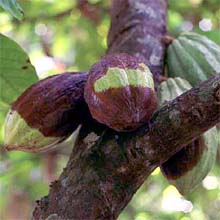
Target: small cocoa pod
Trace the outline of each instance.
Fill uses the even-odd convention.
[[[91,68],[87,82],[85,87],[84,96],[94,119],[118,131],[130,131],[135,129],[150,119],[157,106],[157,100],[154,88],[154,83],[152,74],[149,69],[145,64],[141,63],[134,57],[124,54],[119,54],[115,55],[108,55],[103,58]]]
[[[217,131],[215,127],[205,133],[197,139],[183,148],[164,163],[160,167],[163,174],[168,180],[172,184],[173,184],[182,195],[185,195],[193,191],[195,188],[204,178],[207,175],[215,161],[216,154],[217,148]],[[175,98],[190,89],[191,85],[185,80],[179,77],[175,78],[167,78],[169,79],[161,84],[158,89],[158,97],[160,101],[161,106]]]
[[[161,170],[163,174],[168,180],[172,184],[173,184],[182,195],[186,195],[190,193],[197,187],[210,171],[215,161],[217,149],[217,133],[216,126],[206,132],[199,138],[190,144],[183,148],[173,156],[167,161],[161,165]]]
[[[75,131],[78,126],[91,118],[88,108],[83,97],[84,86],[88,75],[87,73],[74,73],[69,72],[49,77],[38,82],[30,87],[12,104],[5,121],[5,148],[8,150],[16,150],[34,152],[44,151],[52,148],[70,136]]]

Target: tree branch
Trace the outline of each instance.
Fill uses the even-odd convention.
[[[49,195],[41,199],[38,203],[33,214],[33,219],[84,219],[116,219],[122,210],[128,203],[134,194],[148,176],[155,168],[168,159],[183,147],[220,121],[220,76],[216,76],[194,88],[166,105],[155,113],[151,121],[136,131],[131,133],[118,133],[107,128],[99,124],[89,124],[81,130],[78,142],[74,148],[67,165],[59,179],[52,184]],[[112,10],[112,23],[109,35],[109,48],[108,53],[126,52],[137,57],[150,66],[151,70],[154,74],[157,85],[159,82],[159,74],[162,73],[163,67],[164,46],[161,39],[166,30],[166,0],[114,0]]]
[[[55,213],[57,219],[116,219],[120,212],[127,204],[149,174],[158,166],[169,158],[183,147],[220,121],[220,76],[216,76],[180,96],[176,99],[157,111],[149,123],[133,133],[119,134],[108,129],[104,131],[97,131],[95,135],[102,138],[93,145],[87,143],[85,139],[80,141],[73,151],[66,169],[63,172],[59,180],[53,183],[48,197],[42,199],[35,210],[34,215],[34,219],[45,219],[49,216]]]
[[[160,78],[159,78],[163,71],[164,54],[165,50],[165,45],[163,41],[163,38],[166,33],[166,18],[167,0],[137,0],[139,1],[131,0],[114,0],[111,11],[111,25],[108,37],[108,54],[120,53],[124,52],[134,56],[138,58],[148,66],[151,70],[154,75],[154,79],[156,86],[159,84]]]

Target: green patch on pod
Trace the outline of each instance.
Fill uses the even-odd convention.
[[[40,152],[56,146],[59,142],[63,141],[63,137],[45,137],[39,130],[35,128],[31,128],[25,121],[16,111],[10,110],[6,118],[5,125],[5,148],[8,150],[17,150],[31,152]]]
[[[144,87],[148,87],[154,90],[154,85],[153,78],[152,74],[147,66],[143,64],[140,64],[140,68],[134,69],[123,69],[118,67],[114,67],[108,68],[107,73],[103,76],[98,79],[94,84],[95,93],[96,92],[102,92],[107,90],[111,88],[119,88],[129,86]]]
[[[192,192],[200,183],[205,177],[211,169],[215,161],[218,144],[217,133],[216,126],[205,133],[195,141],[183,148],[169,159],[168,161],[161,165],[161,169],[163,174],[168,180],[172,184],[173,184],[182,195],[185,195]],[[191,88],[190,82],[179,77],[175,78],[168,78],[168,80],[160,84],[158,91],[158,95],[160,106],[161,106],[174,99]]]
[[[207,80],[210,76],[214,75],[219,74],[220,70],[220,47],[206,37],[199,34],[194,33],[190,32],[183,32],[179,37],[172,41],[172,42],[168,49],[168,72],[171,77],[175,77],[179,76],[189,81],[192,86],[197,85],[201,81]]]

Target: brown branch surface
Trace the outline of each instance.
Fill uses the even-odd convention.
[[[91,141],[85,141],[86,139],[82,139],[74,149],[66,169],[63,172],[59,180],[53,183],[48,197],[42,199],[35,210],[34,215],[34,219],[45,219],[53,215],[54,219],[116,219],[117,217],[149,174],[158,166],[187,144],[220,121],[220,76],[216,76],[185,93],[156,112],[150,122],[135,132],[120,135],[109,130],[97,130],[96,133],[89,134]],[[99,141],[93,144],[94,137],[100,137]]]
[[[138,58],[148,66],[151,70],[154,75],[154,79],[157,87],[159,83],[159,78],[163,71],[164,52],[165,46],[163,39],[166,32],[166,9],[167,5],[166,0],[114,0],[111,12],[111,25],[108,37],[108,53],[111,54],[122,52],[124,52],[134,56]]]
[[[58,180],[52,183],[49,195],[41,199],[38,203],[33,214],[33,219],[80,219],[84,220],[101,219],[116,219],[122,210],[128,203],[134,194],[151,172],[158,166],[169,158],[183,147],[220,121],[220,76],[216,76],[184,94],[157,111],[150,122],[134,132],[120,134],[109,129],[104,126],[91,124],[82,128],[78,142],[74,148],[69,161],[66,167]],[[144,62],[149,65],[155,77],[157,83],[163,68],[164,45],[160,40],[165,33],[166,21],[166,0],[116,0],[113,4],[111,29],[109,35],[109,49],[108,53],[126,52],[139,58]]]

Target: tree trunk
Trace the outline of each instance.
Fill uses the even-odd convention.
[[[168,159],[183,147],[220,121],[220,76],[216,76],[194,88],[176,99],[156,112],[150,122],[134,132],[126,133],[121,134],[113,131],[100,124],[91,124],[81,129],[80,135],[71,155],[67,166],[63,171],[59,179],[52,183],[49,195],[43,198],[38,202],[33,214],[33,219],[75,219],[79,220],[108,219],[116,219],[120,213],[147,177],[155,168]],[[109,43],[108,53],[112,54],[114,53],[125,52],[137,57],[149,66],[154,75],[156,86],[159,82],[159,76],[163,72],[164,46],[162,42],[162,38],[166,32],[166,15],[167,5],[165,0],[114,0],[112,6],[111,17],[112,21],[108,39]]]

